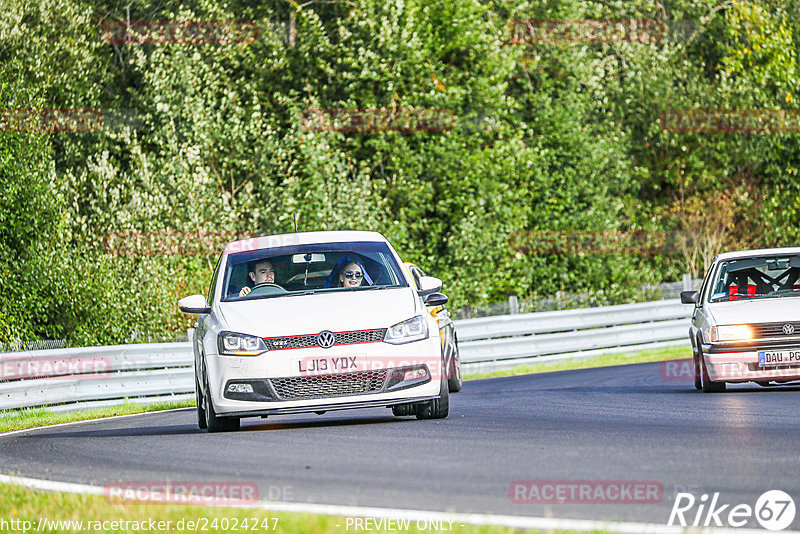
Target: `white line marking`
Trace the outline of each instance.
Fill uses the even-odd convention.
[[[267,501],[258,501],[234,506],[238,508],[256,508],[278,512],[317,514],[350,517],[362,517],[396,519],[406,519],[416,521],[452,521],[456,524],[487,525],[496,525],[522,529],[589,531],[605,531],[627,534],[764,534],[764,529],[745,529],[684,527],[640,522],[622,522],[535,517],[470,513],[455,513],[406,509],[400,509]],[[37,490],[97,495],[104,495],[105,488],[97,486],[66,482],[61,482],[0,474],[0,483],[19,485]],[[788,534],[800,534],[798,531],[781,531]]]

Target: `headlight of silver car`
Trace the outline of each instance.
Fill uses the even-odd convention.
[[[738,325],[731,325],[713,326],[711,329],[711,342],[738,341],[753,339],[753,333],[749,326],[744,324]]]
[[[221,332],[218,337],[218,346],[220,355],[243,356],[257,356],[268,350],[263,340],[260,337],[231,332]]]
[[[385,342],[393,344],[402,344],[425,339],[429,336],[427,323],[422,315],[420,315],[404,321],[403,321],[392,326],[388,329],[384,339]]]

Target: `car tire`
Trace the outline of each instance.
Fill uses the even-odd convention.
[[[458,348],[457,336],[454,340],[455,349],[453,355],[451,356],[450,363],[448,367],[448,388],[451,393],[459,392],[462,388],[463,384],[460,360],[460,356]]]
[[[204,396],[205,402],[203,407],[205,412],[206,426],[209,433],[236,431],[240,428],[240,418],[234,417],[222,417],[217,415],[214,409],[206,374],[205,384],[207,388]]]
[[[696,390],[702,390],[702,370],[701,366],[700,359],[697,354],[693,354],[694,374],[694,386]]]
[[[207,429],[206,415],[205,411],[203,407],[204,404],[202,395],[197,377],[195,376],[196,399],[197,405],[197,424],[200,429]]]
[[[697,346],[696,344],[697,349],[693,351],[694,377],[694,386],[696,390],[702,390],[702,378],[703,374],[701,362],[702,354],[702,346],[698,337],[696,340]]]
[[[424,403],[419,404],[416,411],[416,415],[417,419],[443,419],[447,417],[449,413],[449,392],[448,383],[444,376],[440,381],[440,397]]]
[[[709,379],[708,371],[706,365],[705,360],[701,355],[702,375],[702,391],[705,393],[717,393],[726,391],[726,382],[714,382]]]
[[[391,407],[393,415],[396,416],[405,416],[416,415],[417,409],[417,405],[408,403],[404,404],[395,405]]]

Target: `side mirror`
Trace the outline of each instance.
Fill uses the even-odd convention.
[[[699,291],[682,291],[680,294],[681,303],[686,304],[695,304],[699,303],[700,295]]]
[[[447,296],[438,292],[430,294],[424,298],[424,302],[426,306],[442,306],[446,304],[449,300]]]
[[[211,307],[208,305],[204,296],[198,294],[185,297],[179,300],[178,305],[181,312],[192,314],[207,314],[211,312]]]
[[[423,297],[440,291],[442,287],[442,281],[435,277],[428,276],[424,276],[419,279],[419,285],[418,294]]]

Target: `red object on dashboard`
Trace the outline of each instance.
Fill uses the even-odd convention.
[[[729,300],[733,301],[739,299],[738,286],[736,285],[731,285],[728,289]],[[746,296],[752,296],[756,295],[756,290],[757,286],[754,284],[748,284],[746,292]]]

